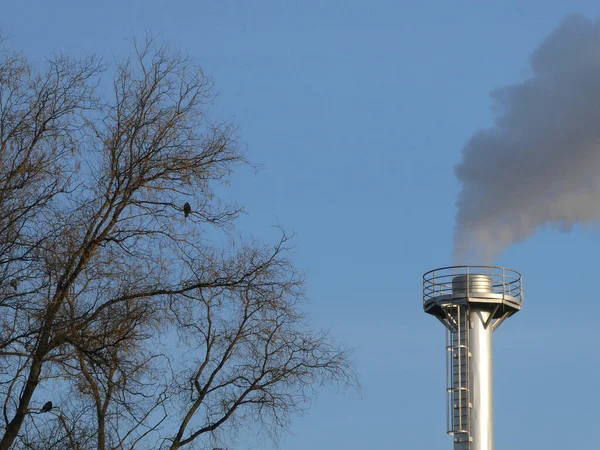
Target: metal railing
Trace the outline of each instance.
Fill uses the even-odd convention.
[[[449,295],[453,295],[453,280],[459,276],[465,276],[465,283],[467,297],[471,288],[470,276],[483,276],[488,277],[491,282],[489,292],[495,294],[502,294],[503,297],[510,296],[522,303],[522,277],[520,273],[514,270],[498,266],[450,266],[432,270],[423,274],[423,303],[440,296]]]
[[[469,309],[457,305],[452,310],[451,314],[457,324],[452,329],[448,328],[446,340],[447,360],[446,370],[447,386],[447,433],[451,435],[463,433],[469,435],[470,431],[470,398],[469,361],[470,357],[469,342]]]

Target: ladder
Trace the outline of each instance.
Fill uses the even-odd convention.
[[[449,325],[447,335],[447,408],[448,434],[453,435],[455,443],[462,443],[461,449],[468,450],[471,442],[470,429],[470,411],[471,407],[470,396],[469,364],[471,355],[469,349],[469,308],[465,305],[453,305],[447,308]]]

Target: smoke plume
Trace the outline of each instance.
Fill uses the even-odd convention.
[[[474,258],[488,264],[511,244],[524,240],[541,228],[549,227],[568,232],[574,225],[593,222],[600,218],[600,23],[576,15],[567,17],[541,44],[530,57],[531,76],[523,82],[503,87],[492,92],[496,123],[492,128],[478,131],[464,146],[462,160],[454,170],[462,186],[457,203],[458,208],[454,248],[455,261],[462,264]]]

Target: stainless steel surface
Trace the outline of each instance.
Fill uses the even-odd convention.
[[[480,274],[472,274],[470,275],[458,275],[452,277],[452,294],[479,293],[492,293],[492,279],[488,276]]]
[[[492,335],[494,330],[506,319],[520,310],[523,301],[521,276],[517,271],[495,266],[453,266],[427,272],[423,277],[423,306],[425,311],[439,319],[447,329],[447,405],[448,433],[454,437],[454,450],[493,450],[493,378]]]
[[[470,308],[470,350],[471,354],[470,363],[471,382],[469,387],[472,406],[470,423],[471,427],[470,432],[473,442],[471,450],[493,450],[494,445],[493,436],[493,375],[492,352],[492,326],[485,326],[491,313],[489,312]]]

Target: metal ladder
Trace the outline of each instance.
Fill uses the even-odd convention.
[[[469,349],[469,310],[467,306],[454,305],[447,310],[450,326],[447,333],[447,386],[448,400],[447,409],[448,433],[454,436],[455,443],[462,443],[461,449],[469,449],[471,440],[470,431],[470,410],[471,406],[470,397],[469,362],[471,355]]]

